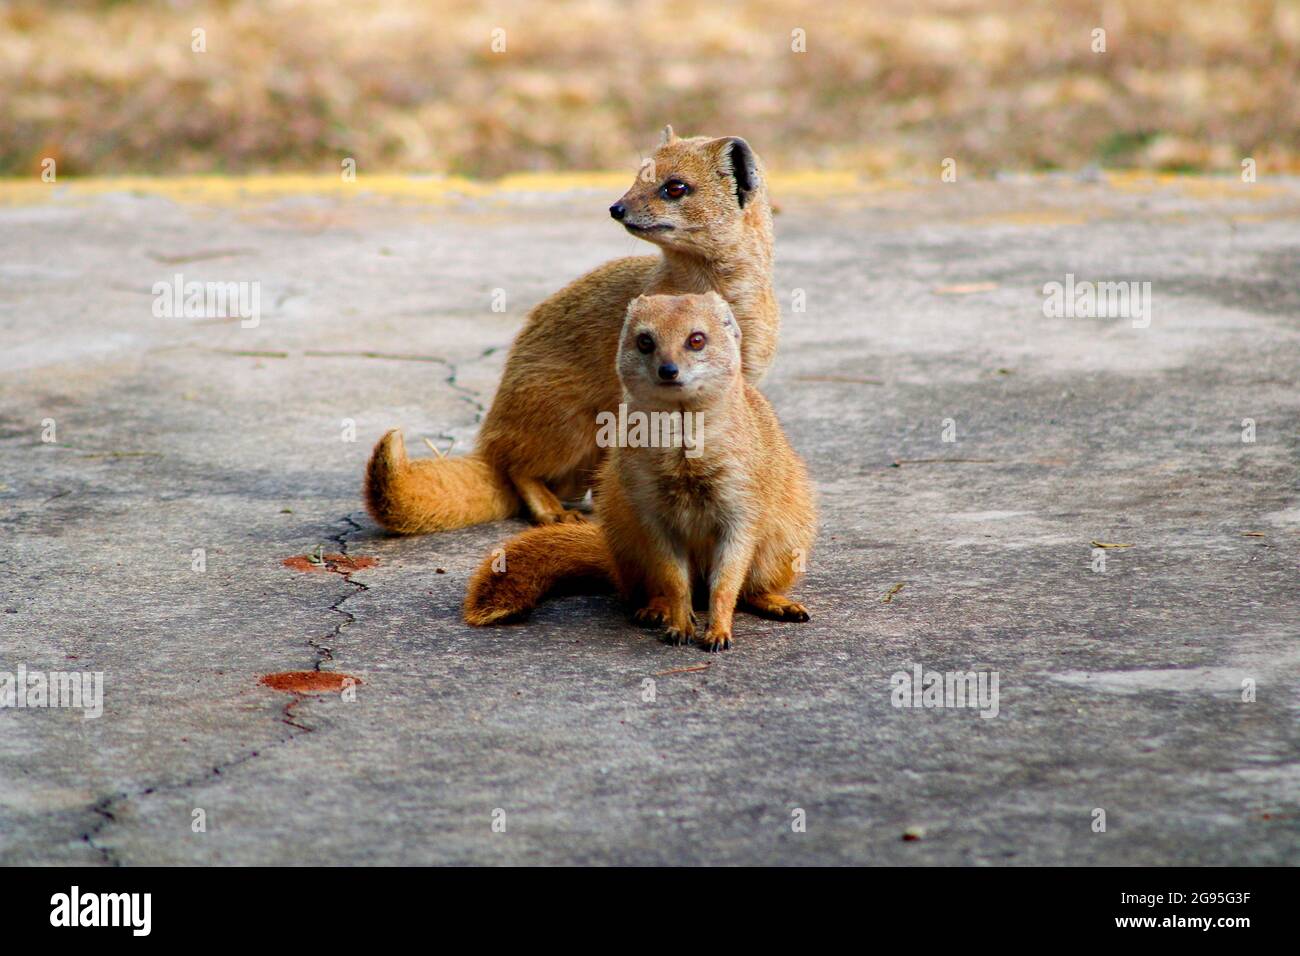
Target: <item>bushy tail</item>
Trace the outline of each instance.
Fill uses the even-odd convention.
[[[411,461],[407,457],[401,432],[395,429],[386,433],[375,446],[366,470],[364,497],[367,509],[376,522],[392,532],[414,534],[449,530],[513,516],[519,510],[520,501],[508,478],[483,459],[472,455],[453,458],[424,458]]]
[[[471,578],[464,607],[464,618],[470,625],[489,625],[520,617],[537,605],[544,596],[559,584],[583,580],[613,583],[613,564],[600,526],[588,523],[564,523],[533,528],[508,541],[503,548],[487,558]]]

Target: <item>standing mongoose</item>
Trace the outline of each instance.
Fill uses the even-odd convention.
[[[617,405],[620,390],[613,363],[628,302],[639,295],[717,292],[730,304],[744,333],[744,375],[756,383],[774,359],[781,315],[771,287],[772,241],[771,214],[762,164],[748,144],[738,137],[678,139],[667,126],[661,144],[632,187],[609,211],[629,232],[660,247],[660,255],[617,259],[578,279],[533,308],[511,349],[497,394],[483,422],[475,452],[462,457],[408,460],[400,430],[389,430],[375,446],[366,471],[364,496],[370,516],[390,531],[409,534],[453,529],[525,513],[538,523],[582,520],[580,512],[564,510],[561,498],[579,499],[589,486],[603,456],[595,441],[596,414]]]
[[[698,295],[636,297],[629,306],[616,361],[624,397],[619,419],[631,422],[602,465],[594,501],[601,524],[557,524],[525,531],[479,567],[471,579],[463,615],[469,624],[484,625],[520,617],[561,581],[581,577],[610,580],[642,624],[665,627],[666,638],[679,645],[695,638],[691,585],[702,581],[708,588],[709,622],[699,643],[710,652],[731,647],[732,616],[738,601],[749,611],[784,620],[807,621],[807,610],[784,595],[802,569],[816,529],[813,495],[804,465],[789,444],[769,403],[742,375],[742,332],[725,300],[713,292]]]

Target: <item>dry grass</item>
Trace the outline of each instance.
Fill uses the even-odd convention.
[[[1295,0],[1066,0],[1042,4],[1021,0],[890,0],[836,4],[762,0],[737,5],[686,0],[484,3],[480,0],[270,0],[52,3],[48,0],[15,0],[0,10],[0,173],[32,175],[44,156],[58,159],[60,174],[338,170],[342,157],[355,157],[360,173],[433,171],[489,177],[517,170],[626,168],[667,120],[681,131],[745,134],[773,164],[935,176],[944,157],[955,157],[963,173],[1101,165],[1236,171],[1242,157],[1253,156],[1262,170],[1300,169],[1300,3]],[[506,29],[506,52],[493,54],[488,45],[495,27]],[[1091,30],[1107,28],[1107,53],[1091,52]],[[208,53],[190,51],[192,28],[206,29]],[[791,53],[791,30],[806,30],[807,53]]]

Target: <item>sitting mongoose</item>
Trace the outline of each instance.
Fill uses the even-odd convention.
[[[701,295],[640,296],[629,304],[616,361],[625,406],[619,419],[653,421],[655,415],[679,416],[676,429],[625,429],[628,441],[614,443],[600,471],[594,501],[600,524],[558,524],[528,530],[505,544],[504,552],[486,560],[472,577],[463,613],[468,624],[484,625],[521,617],[559,582],[580,577],[610,580],[641,623],[663,627],[670,642],[687,644],[696,636],[691,592],[694,581],[707,584],[709,620],[700,642],[710,652],[731,647],[733,614],[738,602],[748,610],[782,620],[807,621],[808,611],[784,595],[803,568],[817,526],[813,498],[804,464],[789,444],[769,403],[742,375],[742,332],[724,298],[712,292]],[[659,441],[665,431],[679,441]]]

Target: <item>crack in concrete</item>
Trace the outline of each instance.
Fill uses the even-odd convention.
[[[126,801],[159,793],[183,791],[203,784],[258,757],[269,750],[285,745],[303,734],[314,732],[315,728],[297,721],[295,709],[311,697],[321,696],[295,693],[282,709],[280,721],[296,731],[257,749],[235,756],[203,773],[172,783],[156,784],[135,791],[125,790],[103,796],[88,809],[99,817],[98,821],[80,835],[81,840],[98,853],[106,866],[123,866],[123,861],[111,849],[98,843],[96,839],[111,824],[118,823],[114,808]],[[349,599],[362,591],[370,590],[368,586],[351,580],[352,571],[342,575],[345,582],[357,589],[343,594],[332,603],[328,610],[343,616],[325,639],[332,643],[344,629],[356,622],[356,617],[340,607]],[[349,512],[342,517],[349,526],[330,538],[337,543],[342,554],[347,555],[347,536],[364,528],[353,519],[354,512]],[[322,663],[333,661],[333,649],[319,640],[310,639],[306,642],[317,654],[312,670],[320,671]]]
[[[344,582],[358,590],[343,594],[330,605],[329,610],[342,616],[326,639],[332,644],[341,634],[343,629],[355,623],[356,617],[349,612],[342,609],[343,604],[358,593],[369,590],[367,585],[352,580],[353,571],[341,572]],[[356,522],[350,512],[342,517],[350,526],[331,538],[338,545],[340,554],[348,557],[348,546],[347,537],[351,532],[363,530],[362,526]],[[307,644],[315,650],[317,657],[312,669],[320,672],[322,664],[334,661],[333,648],[318,640],[308,639]]]
[[[457,379],[460,371],[459,364],[439,356],[431,355],[386,353],[366,350],[327,350],[309,349],[303,351],[302,358],[356,358],[377,360],[425,362],[443,365],[448,371],[445,382],[473,411],[473,424],[481,424],[488,408],[476,391],[460,384]],[[225,349],[187,343],[151,349],[150,352],[173,351],[193,349],[210,353],[239,357],[288,359],[293,356],[289,351],[271,350],[258,351]],[[482,352],[475,360],[487,358],[498,351],[498,347],[490,347]],[[438,432],[438,437],[449,440],[455,439],[448,432]]]
[[[457,379],[459,372],[458,364],[450,361],[443,360],[449,371],[446,381],[451,388],[457,392],[462,399],[474,409],[475,417],[475,424],[481,423],[486,412],[487,408],[475,391],[465,386],[460,385]]]

